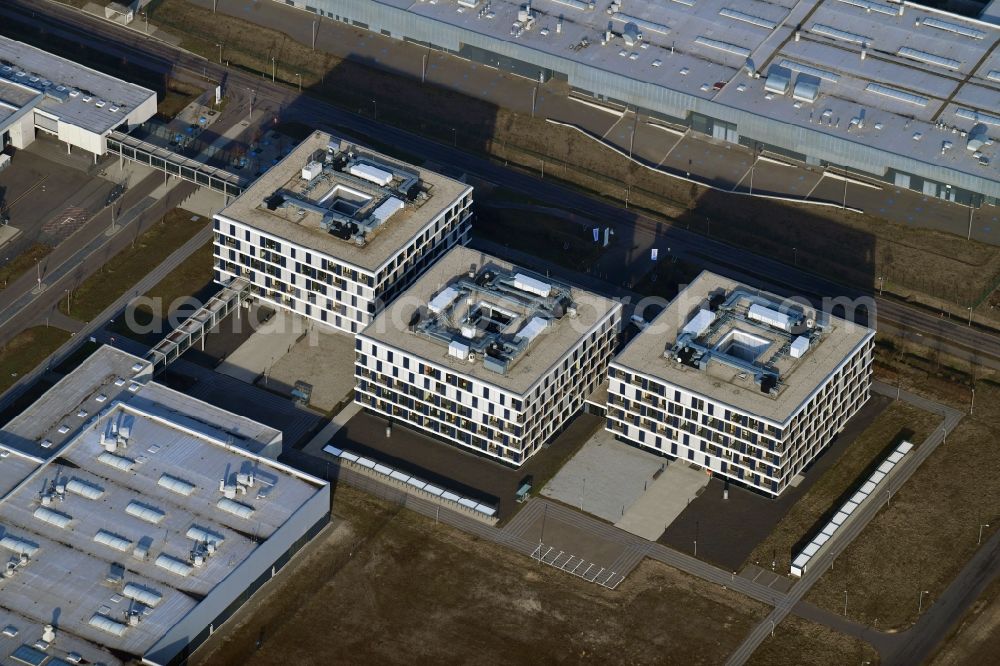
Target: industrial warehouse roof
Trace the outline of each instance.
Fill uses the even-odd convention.
[[[1000,162],[995,145],[969,152],[962,134],[980,123],[994,136],[1000,135],[1000,30],[998,26],[906,3],[898,4],[883,0],[622,0],[618,6],[607,0],[590,4],[576,0],[535,0],[530,7],[537,17],[529,30],[516,28],[523,0],[493,0],[470,9],[450,0],[435,3],[404,0],[377,0],[384,4],[511,44],[514,49],[530,49],[741,110],[796,125],[837,138],[996,181],[1000,175]],[[786,95],[767,92],[764,87],[767,77],[776,67],[791,76]],[[819,87],[813,103],[792,98],[798,82]],[[621,35],[627,23],[634,23],[642,35],[642,41],[628,46]],[[606,46],[601,43],[609,22],[616,34]],[[760,74],[760,79],[747,76],[748,63]],[[515,50],[504,54],[531,60]],[[753,127],[741,127],[741,131],[754,135]],[[599,85],[591,78],[583,87]]]
[[[97,71],[26,44],[0,36],[0,78],[29,92],[36,91],[43,96],[37,100],[35,108],[58,118],[62,121],[102,135],[122,123],[130,113],[151,97],[155,100],[156,92]],[[21,106],[32,102],[26,95]]]
[[[612,300],[570,285],[553,283],[546,278],[480,252],[459,246],[449,251],[388,307],[374,319],[361,335],[464,375],[518,394],[524,394],[575,345],[583,339],[610,313],[621,306]],[[423,321],[412,330],[409,325],[415,312],[421,311],[423,319],[437,319],[439,332],[468,348],[473,344],[462,332],[465,314],[484,305],[506,314],[510,319],[504,326],[503,338],[526,345],[519,353],[509,354],[510,364],[503,375],[486,368],[484,356],[463,360],[451,354],[451,344],[445,339],[432,338],[421,332]],[[472,291],[461,297],[455,281],[467,280],[472,265],[478,277],[487,272],[518,274],[528,283],[543,287],[553,286],[553,293],[567,293],[576,312],[572,316],[565,307],[561,317],[552,311],[546,312],[547,326],[536,320],[540,310],[533,304],[535,294],[523,290],[519,297],[516,289],[505,291],[513,298],[502,298],[490,289]],[[459,304],[453,310],[441,305],[446,301],[459,303],[467,298],[474,302]],[[525,338],[527,342],[516,341],[514,333]],[[477,338],[483,334],[481,323]]]
[[[613,360],[613,364],[672,384],[750,414],[782,424],[795,413],[838,367],[875,333],[871,329],[746,286],[732,280],[704,271],[690,284]],[[678,360],[686,341],[693,341],[698,348],[712,350],[700,358],[706,362],[699,368]],[[762,375],[774,373],[779,380],[773,393],[762,392],[754,375],[755,370]],[[803,354],[797,356],[791,349],[800,335],[810,339]],[[787,330],[771,324],[784,318],[788,314]],[[718,307],[731,297],[732,309]]]
[[[43,654],[65,657],[72,651],[93,662],[118,663],[127,655],[142,656],[316,493],[325,484],[243,448],[262,448],[278,432],[232,415],[215,422],[219,410],[148,381],[148,364],[123,352],[104,346],[0,433],[0,484],[4,492],[0,505],[0,556],[12,559],[13,574],[0,579],[0,625],[9,625],[18,635],[0,638],[0,662],[10,663],[12,652],[39,639],[44,625],[55,624],[58,638]],[[71,423],[66,440],[53,445],[44,458],[24,453],[26,438],[47,436],[48,423]],[[112,394],[106,380],[127,377],[123,390]],[[233,490],[220,492],[220,479]],[[21,551],[29,554],[25,562],[17,559]],[[129,614],[137,616],[138,624],[130,625]]]
[[[439,174],[395,159],[317,131],[307,138],[280,162],[262,175],[236,200],[218,214],[220,218],[240,222],[265,233],[369,271],[375,271],[418,235],[433,220],[471,190],[470,186]],[[303,178],[303,169],[316,162],[317,154],[328,152],[328,148],[367,162],[359,172],[376,178],[383,169],[414,178],[420,193],[411,198],[365,178],[326,165],[311,182]],[[363,245],[356,244],[355,237],[342,239],[323,226],[330,214],[342,218],[341,210],[349,217],[355,207],[359,213],[384,215],[384,222],[367,234]],[[286,203],[270,210],[266,202],[280,192]],[[394,179],[393,187],[399,187],[398,179]]]

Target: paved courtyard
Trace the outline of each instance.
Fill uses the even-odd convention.
[[[624,530],[650,540],[657,540],[667,527],[702,490],[710,478],[702,471],[694,469],[681,462],[670,462],[665,458],[618,441],[606,429],[597,431],[583,447],[542,490],[542,494],[601,518]]]
[[[281,357],[268,370],[268,388],[289,394],[296,381],[306,382],[313,387],[310,402],[312,406],[328,412],[352,394],[354,387],[354,363],[355,357],[354,340],[350,335],[315,326],[310,329],[309,333],[293,344],[290,351]]]

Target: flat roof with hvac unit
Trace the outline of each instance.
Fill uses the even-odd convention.
[[[210,625],[220,627],[233,603],[268,575],[275,563],[328,521],[329,485],[272,460],[281,433],[234,416],[152,382],[144,360],[104,346],[0,432],[0,523],[4,528],[0,554],[7,562],[0,578],[0,622],[17,632],[0,638],[0,661],[6,664],[17,649],[35,650],[47,624],[55,624],[55,636],[41,654],[68,661],[79,657],[90,663],[118,664],[133,660],[154,664],[175,663],[197,645],[190,643]],[[66,436],[42,456],[26,441],[46,436],[53,422],[69,424]],[[122,390],[114,394],[108,386],[122,379]]]
[[[614,359],[614,365],[668,381],[672,384],[774,422],[782,423],[819,388],[838,367],[875,334],[871,329],[708,272],[703,272]]]
[[[538,275],[491,256],[463,247],[456,247],[447,253],[365,329],[362,335],[507,390],[522,394],[614,310],[621,307],[612,300],[570,285]]]
[[[238,222],[307,249],[316,251],[369,271],[375,271],[396,254],[457,200],[471,193],[471,186],[318,131],[308,137],[278,164],[264,174],[239,197],[217,215],[218,219]]]

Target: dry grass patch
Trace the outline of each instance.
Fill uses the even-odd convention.
[[[744,565],[757,561],[769,561],[777,552],[777,566],[786,572],[789,568],[793,547],[812,536],[824,516],[839,505],[844,495],[855,488],[864,477],[864,472],[883,459],[887,448],[906,438],[918,446],[941,421],[939,416],[923,411],[903,402],[895,402],[883,411],[874,422],[859,435],[836,461],[792,507],[767,538],[758,545],[747,559]]]
[[[401,511],[341,486],[334,507],[349,522],[313,548],[314,558],[294,570],[255,604],[259,609],[219,636],[192,663],[232,664],[255,663],[312,663],[320,654],[327,663],[480,663],[652,663],[721,664],[765,612],[763,605],[655,562],[644,563],[614,592],[536,563],[497,545],[480,540],[407,511]]]
[[[39,326],[23,330],[0,349],[0,394],[11,386],[22,376],[30,372],[71,337],[70,333],[54,327]]]
[[[27,248],[20,254],[9,262],[0,267],[0,290],[4,289],[11,283],[15,281],[29,270],[33,268],[52,251],[51,247],[40,243],[36,243]]]
[[[806,664],[813,666],[842,666],[846,664],[869,664],[876,666],[880,663],[878,652],[867,642],[833,630],[822,625],[790,615],[776,627],[773,638],[768,636],[747,662],[749,666],[799,666]]]

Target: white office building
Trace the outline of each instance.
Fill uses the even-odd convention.
[[[282,444],[280,431],[212,406],[153,382],[150,363],[112,347],[102,347],[0,431],[0,555],[5,563],[0,579],[0,664],[180,664],[329,521],[330,484],[276,462]]]
[[[564,426],[603,381],[620,331],[621,305],[606,298],[546,278],[497,259],[462,247],[450,251],[356,338],[356,402],[374,412],[507,464],[521,465]]]
[[[357,333],[367,325],[383,303],[389,302],[449,248],[468,242],[473,188],[451,178],[408,164],[316,131],[215,217],[215,280],[224,283],[239,275],[249,279],[259,300],[286,309],[345,332]]]
[[[640,446],[705,468],[730,480],[773,497],[778,496],[811,461],[816,458],[870,397],[874,330],[864,327],[704,271],[614,359],[609,371],[607,430]]]
[[[157,111],[156,92],[91,69],[23,43],[0,36],[0,150],[10,145],[18,149],[26,147],[34,141],[38,131],[52,135],[65,144],[70,152],[74,148],[86,150],[96,158],[107,151],[107,137],[114,129],[126,132],[151,118]]]

